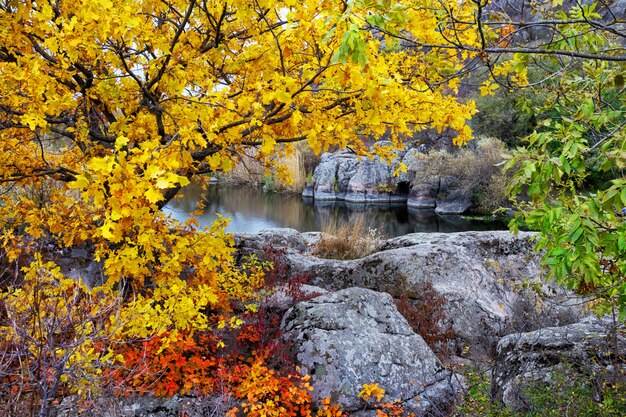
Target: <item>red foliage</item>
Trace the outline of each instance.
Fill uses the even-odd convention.
[[[190,393],[205,394],[212,393],[220,386],[225,365],[224,359],[217,355],[217,339],[207,332],[192,336],[188,334],[179,334],[174,341],[165,341],[172,336],[167,334],[162,337],[156,337],[140,342],[127,344],[119,350],[124,361],[122,365],[111,372],[111,376],[117,383],[118,393],[124,394],[153,392],[156,396],[170,396],[176,393],[186,394]]]
[[[117,392],[126,394],[151,392],[158,396],[170,396],[176,393],[187,394],[210,395],[226,391],[237,393],[252,368],[250,364],[260,360],[286,388],[295,389],[300,378],[290,354],[290,350],[281,337],[280,326],[283,310],[273,306],[270,295],[259,307],[257,312],[246,311],[239,316],[244,323],[236,328],[229,327],[191,334],[179,334],[173,339],[170,334],[124,345],[118,351],[124,359],[122,365],[109,373],[117,385]],[[308,276],[301,274],[290,279],[288,268],[282,258],[283,252],[268,247],[263,254],[274,266],[266,273],[265,282],[269,294],[279,289],[295,303],[315,295],[305,295],[300,287],[308,281]]]
[[[236,328],[228,326],[210,331],[181,334],[169,334],[127,344],[118,350],[123,361],[117,369],[108,371],[111,381],[116,384],[117,394],[152,393],[158,396],[171,396],[175,394],[193,394],[201,396],[228,395],[241,401],[240,406],[230,410],[227,415],[231,417],[253,416],[258,417],[340,417],[346,414],[328,399],[324,400],[319,410],[315,414],[311,402],[309,376],[301,376],[290,355],[290,350],[281,337],[280,324],[284,308],[273,304],[270,296],[260,304],[257,312],[247,311],[237,316],[244,322]],[[279,289],[294,302],[315,296],[304,294],[301,286],[308,281],[308,276],[300,275],[290,278],[288,268],[282,259],[282,252],[268,248],[264,253],[274,266],[265,276],[268,289]],[[378,403],[370,406],[381,416],[406,416],[399,403]]]
[[[441,355],[449,355],[449,342],[454,336],[454,332],[450,325],[443,327],[447,317],[446,316],[445,308],[447,301],[445,297],[437,292],[433,287],[431,283],[428,282],[421,285],[416,298],[411,299],[406,295],[395,301],[398,310],[406,319],[415,332],[420,335],[433,350]]]
[[[285,295],[291,298],[292,303],[294,303],[316,297],[319,294],[303,292],[302,287],[310,282],[310,273],[303,273],[291,274],[289,267],[284,259],[285,250],[266,247],[263,253],[263,258],[271,263],[274,266],[265,274],[265,282],[267,287],[276,290],[281,288]]]

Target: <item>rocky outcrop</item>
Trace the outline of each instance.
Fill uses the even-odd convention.
[[[299,243],[308,247],[302,251],[290,249],[286,250],[285,259],[294,273],[309,273],[311,284],[330,290],[338,290],[351,287],[360,287],[388,293],[395,297],[406,295],[411,299],[418,300],[425,283],[430,283],[436,292],[445,296],[447,300],[446,311],[449,322],[462,344],[481,345],[486,349],[494,348],[499,336],[505,334],[516,313],[515,306],[523,296],[516,287],[528,279],[538,280],[541,275],[538,256],[533,250],[533,233],[522,233],[516,236],[507,231],[480,232],[411,234],[385,241],[376,253],[360,259],[350,260],[321,259],[312,255],[310,247],[303,242],[314,244],[316,233],[303,234]],[[558,321],[561,317],[569,318],[567,314],[560,316],[556,310],[554,323],[565,324]],[[262,241],[257,239],[253,243],[258,247],[263,246]],[[267,233],[264,240],[277,242]],[[553,300],[558,299],[559,294],[552,294]],[[281,235],[283,228],[276,232]]]
[[[453,404],[458,392],[459,384],[454,374],[444,369],[431,350],[420,336],[414,333],[409,325],[397,310],[390,295],[359,288],[351,288],[320,296],[311,300],[298,303],[284,315],[282,326],[285,339],[291,342],[303,373],[311,375],[313,400],[319,404],[321,400],[328,397],[348,411],[362,410],[368,405],[357,396],[364,384],[377,383],[386,390],[386,399],[392,401],[398,399],[404,400],[406,409],[422,415],[436,410],[441,411]]]
[[[336,153],[324,153],[313,175],[313,182],[303,191],[303,196],[312,198],[318,201],[343,201],[355,203],[406,203],[409,183],[412,179],[412,174],[405,174],[398,176],[392,176],[397,166],[389,165],[377,157],[371,160],[348,151],[341,151]],[[398,163],[413,151],[406,152],[398,152]]]
[[[318,202],[329,201],[341,201],[365,204],[372,203],[379,204],[406,203],[409,208],[434,208],[438,214],[462,214],[471,208],[471,190],[463,189],[456,178],[448,177],[439,177],[415,178],[415,171],[420,162],[417,149],[411,149],[405,152],[397,150],[397,158],[391,166],[377,157],[373,159],[361,158],[347,150],[334,153],[324,153],[314,172],[312,182],[303,190],[303,197],[313,199]],[[398,176],[393,175],[400,162],[409,167],[409,171]]]
[[[312,246],[316,243],[320,233],[301,233],[294,229],[284,228],[264,229],[257,233],[249,234],[239,234],[235,236],[235,247],[239,248],[239,253],[246,255],[252,253],[259,255],[267,248],[271,248],[276,250],[297,253],[307,253]]]
[[[438,177],[425,179],[410,187],[409,193],[407,201],[407,206],[411,208],[425,209],[426,208],[435,208],[437,205],[437,199],[440,187],[440,178]]]
[[[492,381],[492,393],[495,400],[503,401],[506,406],[515,411],[524,411],[529,403],[524,389],[538,383],[553,383],[555,373],[564,374],[569,381],[578,379],[590,384],[600,386],[599,382],[604,378],[626,373],[626,330],[623,323],[616,327],[610,320],[593,318],[565,326],[545,328],[531,332],[509,335],[501,339],[497,347],[497,356]]]
[[[285,311],[294,305],[295,296],[291,294],[290,289],[285,285],[283,285],[278,287],[272,295],[258,304],[262,308],[268,308]],[[310,299],[328,293],[328,291],[320,287],[303,284],[298,287],[298,292],[297,296],[301,299]]]

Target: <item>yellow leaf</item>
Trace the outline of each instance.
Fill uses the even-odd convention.
[[[114,240],[115,236],[112,232],[113,224],[110,222],[105,222],[101,228],[100,229],[102,237],[109,240]]]
[[[262,143],[261,150],[262,153],[267,155],[271,154],[274,150],[276,143],[275,139],[271,138],[272,137],[268,137],[264,139]]]
[[[39,115],[35,114],[30,114],[30,113],[20,117],[22,123],[27,125],[31,130],[35,130],[39,127],[45,128],[47,124],[44,118]]]
[[[69,188],[78,189],[84,189],[88,187],[90,183],[88,179],[83,175],[76,175],[76,180],[68,184]]]
[[[184,187],[190,184],[190,182],[188,178],[184,176],[178,176],[177,180],[179,184],[183,187]]]
[[[295,110],[292,114],[291,118],[291,122],[292,126],[297,127],[303,118],[303,116],[301,112],[297,110]]]
[[[283,103],[287,104],[291,104],[292,100],[291,95],[288,91],[282,90],[281,90],[277,92],[275,96],[277,100]]]
[[[116,139],[115,144],[115,148],[118,150],[122,148],[128,144],[130,139],[124,136],[120,136]]]
[[[160,201],[164,198],[162,193],[158,190],[151,188],[149,190],[144,193],[144,195],[149,202],[154,204]]]
[[[166,189],[171,187],[172,185],[172,183],[165,178],[159,178],[156,183],[156,186],[161,189]]]
[[[485,81],[481,87],[479,89],[481,95],[484,96],[490,95],[494,95],[496,90],[499,88],[499,85],[490,81]]]
[[[93,158],[88,162],[87,166],[94,171],[98,171],[106,173],[110,173],[113,169],[115,162],[111,155],[106,157],[97,157]]]

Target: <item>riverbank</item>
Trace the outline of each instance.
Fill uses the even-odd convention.
[[[346,150],[333,153],[324,153],[303,193],[303,197],[319,202],[338,201],[354,204],[403,204],[412,209],[432,209],[438,214],[489,214],[508,204],[505,190],[508,178],[501,168],[507,150],[501,141],[491,138],[478,139],[473,146],[452,151],[412,148],[394,151],[395,159],[390,163],[379,157],[365,158]],[[372,146],[391,146],[388,142],[381,141]]]

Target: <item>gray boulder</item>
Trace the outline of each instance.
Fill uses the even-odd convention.
[[[431,177],[433,178],[428,178],[414,184],[410,189],[407,202],[408,207],[421,209],[428,208],[435,208],[437,205],[437,199],[440,187],[440,177]]]
[[[90,288],[103,284],[106,280],[103,268],[104,262],[98,262],[94,261],[93,250],[89,245],[83,245],[82,248],[63,249],[62,254],[56,262],[65,276],[77,280],[82,280]]]
[[[286,285],[282,285],[277,288],[277,290],[266,299],[260,302],[260,306],[285,311],[294,305],[294,295],[290,293],[289,289]],[[328,291],[322,288],[304,284],[299,287],[299,295],[300,299],[309,299],[328,293]]]
[[[458,185],[459,184],[457,179],[449,177],[445,177],[440,179],[436,203],[435,213],[440,214],[461,214],[469,210],[472,206],[471,190],[466,189]]]
[[[502,402],[509,408],[515,411],[522,411],[528,409],[529,404],[525,389],[534,384],[541,383],[553,384],[555,373],[565,374],[570,381],[576,380],[599,386],[602,379],[612,375],[626,374],[626,330],[623,323],[616,325],[610,320],[591,318],[568,326],[544,328],[536,331],[509,335],[501,339],[497,347],[497,356],[492,379],[492,394],[495,399]]]
[[[53,411],[52,415],[59,417],[71,417],[89,415],[107,417],[178,417],[182,416],[195,417],[204,417],[209,416],[222,417],[226,415],[230,409],[240,405],[240,401],[225,393],[221,395],[206,397],[189,396],[155,397],[151,395],[132,395],[128,397],[119,397],[103,395],[94,400],[87,414],[84,408],[84,402],[77,395],[66,397]]]
[[[360,259],[350,260],[322,259],[312,255],[311,246],[303,251],[286,250],[285,259],[292,273],[310,273],[310,284],[330,290],[338,290],[351,287],[360,287],[388,293],[397,298],[407,295],[411,300],[419,301],[424,284],[430,283],[435,291],[448,299],[445,309],[449,321],[443,327],[451,325],[456,334],[457,341],[462,345],[483,346],[483,352],[473,351],[476,355],[491,352],[500,336],[505,335],[518,312],[515,307],[527,296],[518,290],[526,280],[539,281],[541,274],[538,254],[534,253],[533,233],[521,233],[517,236],[505,231],[486,232],[440,233],[416,233],[388,240],[382,243],[378,252]],[[555,310],[552,325],[570,323],[568,315]],[[547,296],[556,304],[564,294],[551,287],[546,287]],[[307,234],[311,243],[316,242],[311,233]],[[574,310],[566,306],[563,309],[566,313]]]
[[[446,310],[457,337],[474,343],[476,337],[489,334],[494,337],[503,333],[507,319],[512,313],[510,308],[517,296],[511,285],[514,278],[535,277],[539,275],[539,261],[533,250],[532,235],[523,233],[516,237],[507,232],[466,232],[451,234],[413,234],[385,241],[380,251],[361,259],[346,261],[316,258],[308,255],[294,254],[288,257],[294,271],[308,272],[312,275],[311,284],[333,290],[350,287],[361,287],[388,293],[395,297],[407,295],[411,298],[419,298],[419,292],[425,283],[430,283],[437,292],[445,296],[448,304]],[[504,282],[505,275],[510,282]]]
[[[302,195],[303,199],[308,200],[314,199],[315,195],[314,188],[313,184],[309,184],[307,183],[304,188],[302,192]]]
[[[357,165],[357,169],[347,183],[343,200],[350,202],[356,202],[367,203],[378,202],[389,203],[392,195],[393,189],[391,189],[392,179],[392,168],[382,162],[375,160],[364,159]],[[404,201],[407,199],[405,195]]]
[[[310,246],[316,242],[313,236],[317,236],[317,233],[305,233],[301,233],[294,229],[288,228],[275,228],[262,230],[258,233],[244,234],[237,234],[235,237],[235,246],[244,254],[254,253],[260,255],[266,248],[271,248],[298,253],[305,253],[309,250]]]
[[[415,334],[404,318],[399,314],[390,295],[359,288],[350,288],[299,303],[284,314],[282,325],[285,339],[291,342],[303,373],[311,375],[313,400],[319,404],[323,398],[329,397],[348,411],[362,410],[368,405],[357,396],[364,384],[377,383],[386,390],[386,400],[404,399],[406,409],[421,414],[442,412],[454,402],[458,392],[459,384],[454,374],[444,369],[431,350],[420,336]]]
[[[304,198],[312,198],[317,201],[345,201],[355,203],[385,203],[406,202],[409,184],[412,178],[412,174],[408,172],[394,178],[393,174],[398,164],[409,152],[398,151],[396,162],[390,165],[375,156],[372,160],[344,150],[334,153],[324,153],[314,171],[312,183],[307,186],[303,192]]]
[[[339,199],[343,192],[345,194],[345,186],[347,185],[346,174],[354,171],[357,162],[354,155],[346,151],[343,151],[335,154],[327,153],[322,154],[319,164],[314,170],[312,189],[310,196],[315,199],[320,201],[331,200],[333,201]],[[344,190],[341,189],[340,183],[344,183]]]

